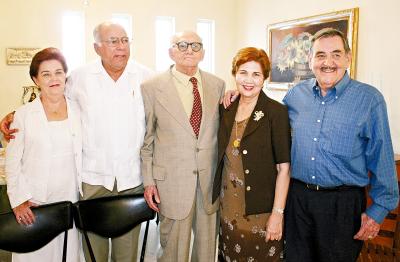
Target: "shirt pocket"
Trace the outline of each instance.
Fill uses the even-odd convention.
[[[104,151],[100,150],[95,150],[85,149],[83,153],[83,157],[82,161],[83,165],[82,170],[88,172],[96,173],[100,175],[106,175],[110,173],[110,170],[107,170],[106,165],[106,156]]]
[[[358,130],[357,126],[353,123],[334,123],[330,129],[328,133],[327,131],[328,137],[326,143],[322,143],[323,149],[329,153],[342,157],[351,158],[358,155],[362,152],[362,148],[358,148],[355,146],[358,139]]]

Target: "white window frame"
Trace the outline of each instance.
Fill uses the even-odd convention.
[[[68,11],[63,14],[62,19],[62,51],[65,57],[68,66],[69,72],[74,69],[84,64],[86,60],[85,25],[85,17],[83,12],[73,11]]]
[[[204,61],[200,62],[199,67],[206,71],[213,73],[215,73],[215,22],[214,20],[206,19],[198,19],[197,22],[197,32],[202,39],[203,41],[203,47],[205,51],[205,55],[203,60]],[[204,32],[204,28],[201,28],[203,25],[208,27],[206,32]]]
[[[171,37],[175,34],[175,17],[163,16],[157,16],[155,20],[155,46],[156,56],[155,67],[158,72],[166,70],[174,62],[170,59],[168,50],[170,47],[170,41]],[[170,26],[169,30],[165,30],[166,28],[160,28],[158,22],[162,23],[166,23],[162,26]]]

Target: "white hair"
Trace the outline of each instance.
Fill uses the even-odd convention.
[[[181,37],[185,36],[192,35],[196,36],[199,40],[200,43],[202,43],[202,39],[196,32],[189,30],[184,30],[186,31],[179,32],[174,34],[171,38],[171,45],[177,44],[176,43]]]
[[[101,41],[100,32],[103,27],[111,26],[114,25],[120,27],[125,31],[125,30],[122,25],[119,24],[115,22],[111,21],[106,21],[99,24],[94,28],[93,32],[93,36],[95,43],[100,43]]]

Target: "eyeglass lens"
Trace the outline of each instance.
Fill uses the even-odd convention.
[[[176,43],[177,46],[180,51],[186,51],[190,45],[191,47],[191,49],[195,52],[197,52],[201,50],[202,48],[202,43],[198,42],[194,42],[190,43],[183,41],[181,42]]]
[[[123,43],[121,44],[126,45],[130,43],[130,39],[127,37],[123,37],[119,38],[115,37],[113,37],[103,42],[109,43],[107,44],[111,46],[116,46],[120,43]]]

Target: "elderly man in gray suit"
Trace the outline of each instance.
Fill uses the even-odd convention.
[[[172,39],[169,54],[175,64],[165,72],[145,82],[141,85],[145,108],[146,124],[146,134],[141,152],[142,164],[142,174],[144,179],[145,197],[149,206],[160,214],[160,235],[161,249],[159,253],[159,261],[187,262],[189,260],[191,232],[193,228],[194,237],[192,261],[210,262],[215,260],[216,230],[216,211],[218,207],[218,202],[212,204],[212,186],[217,160],[217,132],[219,124],[219,102],[224,93],[225,83],[217,77],[199,69],[198,65],[204,56],[201,39],[195,32],[186,31],[175,35]]]

